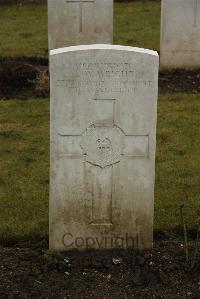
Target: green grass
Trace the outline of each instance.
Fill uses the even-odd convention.
[[[155,227],[163,229],[172,227],[180,224],[180,205],[185,204],[189,227],[194,226],[197,219],[197,211],[200,207],[200,186],[199,182],[200,172],[200,158],[199,154],[200,142],[200,106],[199,95],[183,94],[176,94],[172,95],[163,95],[159,97],[158,118],[157,145],[156,183],[155,196]]]
[[[15,100],[0,101],[0,153],[1,157],[0,170],[0,195],[1,199],[0,220],[0,240],[10,240],[38,237],[44,237],[48,235],[48,223],[49,145],[49,100],[29,100],[25,101]],[[186,213],[190,229],[195,225],[196,211],[200,207],[199,168],[200,163],[199,150],[199,134],[200,120],[199,116],[200,108],[199,95],[174,94],[176,95],[163,95],[159,96],[158,117],[157,152],[155,200],[155,228],[170,230],[180,224],[179,206],[184,202],[186,206]]]
[[[0,56],[47,56],[48,50],[47,20],[47,7],[43,5],[9,5],[5,6],[0,6]]]
[[[119,44],[139,47],[153,49],[159,51],[160,45],[160,16],[161,10],[160,3],[152,2],[143,3],[141,2],[134,3],[116,3],[115,6],[114,31],[114,43]]]
[[[1,157],[0,170],[0,196],[1,200],[0,219],[0,240],[24,238],[31,236],[37,236],[41,237],[47,234],[48,224],[48,188],[49,148],[49,102],[46,100],[36,101],[32,100],[24,101],[15,101],[11,100],[6,102],[0,101],[0,153]]]
[[[32,56],[43,57],[47,56],[48,50],[47,25],[47,7],[43,5],[9,5],[9,6],[0,6],[0,56]],[[116,3],[115,6],[114,29],[114,43],[118,44],[135,46],[159,50],[159,39],[160,17],[160,3],[149,2],[147,3]]]

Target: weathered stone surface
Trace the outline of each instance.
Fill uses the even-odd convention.
[[[181,68],[192,69],[200,67],[200,0],[162,0],[161,43],[161,68],[166,69]]]
[[[68,46],[81,45],[100,43],[104,44],[108,43],[112,44],[113,38],[113,0],[48,0],[48,13],[49,35],[49,49],[54,49]]]
[[[51,173],[50,216],[50,250],[65,250],[73,248],[83,249],[88,247],[95,248],[131,247],[140,248],[150,248],[152,244],[153,220],[154,184],[156,137],[157,94],[158,78],[158,56],[156,52],[143,49],[129,47],[105,45],[93,45],[89,46],[78,46],[54,50],[50,51],[51,81]]]

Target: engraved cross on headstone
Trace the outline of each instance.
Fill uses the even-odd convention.
[[[112,211],[113,169],[113,165],[118,163],[124,159],[141,158],[148,158],[149,154],[149,135],[136,134],[130,135],[125,133],[116,123],[116,99],[95,99],[93,102],[93,123],[81,134],[60,134],[60,142],[61,147],[59,151],[62,157],[84,158],[84,161],[88,163],[93,170],[93,175],[87,180],[89,181],[87,185],[89,186],[88,197],[93,193],[92,204],[89,204],[89,214],[88,218],[90,224],[96,224],[100,225],[107,224],[112,224]],[[99,208],[104,213],[99,214]]]
[[[89,3],[93,3],[96,1],[94,0],[68,0],[65,2],[75,4],[79,4],[79,31],[82,32],[83,32],[83,4]]]

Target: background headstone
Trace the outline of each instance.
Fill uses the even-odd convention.
[[[161,62],[161,68],[171,69],[176,68],[182,68],[191,69],[200,67],[200,0],[162,0],[161,33],[161,52],[160,56]]]
[[[51,79],[51,183],[50,206],[50,250],[65,250],[73,248],[83,249],[89,246],[99,249],[122,246],[123,247],[148,248],[152,247],[153,221],[154,187],[155,158],[158,75],[158,54],[153,51],[131,47],[104,45],[92,45],[88,46],[78,46],[50,51]]]
[[[49,49],[53,49],[58,48],[69,46],[85,44],[108,43],[112,44],[113,40],[113,0],[48,0],[48,7],[49,41]]]

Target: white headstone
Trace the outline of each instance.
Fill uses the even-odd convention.
[[[191,69],[200,67],[200,0],[162,0],[162,4],[161,41],[161,57],[160,55],[161,63],[161,68],[171,69],[176,68],[182,68]]]
[[[49,49],[54,49],[68,46],[92,44],[97,43],[101,43],[105,44],[108,43],[112,44],[113,40],[113,0],[48,0],[48,7],[49,41]]]
[[[50,250],[65,250],[73,248],[83,249],[88,247],[100,249],[120,247],[148,248],[152,247],[155,159],[158,73],[158,54],[153,51],[142,49],[122,46],[100,45],[92,45],[88,46],[77,46],[54,50],[50,51],[51,79],[51,173],[50,216]]]

